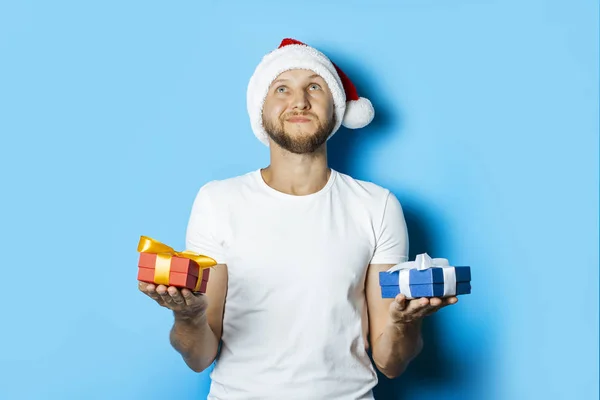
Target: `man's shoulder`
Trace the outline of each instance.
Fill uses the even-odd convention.
[[[346,174],[338,172],[338,175],[341,189],[352,193],[361,197],[378,200],[382,199],[385,200],[391,192],[390,190],[376,183],[366,180],[358,179]]]
[[[217,197],[225,195],[230,195],[244,188],[250,187],[256,184],[256,177],[257,169],[243,174],[231,177],[219,179],[214,179],[207,182],[200,187],[199,192],[207,195],[211,197]]]

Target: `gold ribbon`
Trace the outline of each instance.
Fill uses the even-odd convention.
[[[146,253],[157,254],[157,258],[155,267],[154,278],[155,283],[160,284],[169,285],[170,263],[173,256],[189,259],[197,263],[199,267],[198,276],[194,291],[199,291],[202,281],[202,270],[213,266],[217,264],[215,260],[207,256],[203,255],[187,250],[180,252],[176,251],[169,246],[146,236],[141,236],[138,246],[137,251]]]

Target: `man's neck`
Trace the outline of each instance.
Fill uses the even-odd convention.
[[[287,152],[285,153],[277,153],[271,152],[271,162],[269,166],[261,170],[262,177],[266,184],[276,190],[287,194],[300,196],[312,194],[321,190],[327,183],[331,175],[331,171],[327,164],[327,153],[324,145],[322,148],[313,153],[300,155]]]

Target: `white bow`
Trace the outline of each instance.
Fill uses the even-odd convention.
[[[399,283],[400,293],[404,294],[407,299],[412,299],[410,288],[410,270],[415,269],[420,271],[435,267],[441,267],[444,275],[444,286],[443,297],[453,296],[456,295],[456,273],[454,267],[450,267],[447,259],[441,258],[431,258],[427,253],[418,254],[415,261],[409,261],[397,264],[387,271],[390,272],[400,271],[399,276]]]

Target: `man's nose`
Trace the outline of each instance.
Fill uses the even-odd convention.
[[[292,107],[294,109],[301,110],[305,110],[310,109],[310,104],[307,97],[306,93],[303,91],[298,91],[300,92],[296,92],[295,97],[294,95]]]

